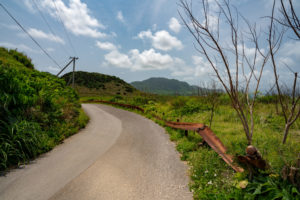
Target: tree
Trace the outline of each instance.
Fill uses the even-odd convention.
[[[219,9],[213,14],[210,9],[211,1],[205,0],[200,0],[203,19],[203,21],[197,18],[193,11],[193,7],[192,0],[188,4],[187,0],[180,0],[180,6],[183,11],[179,13],[183,22],[196,41],[195,46],[196,50],[204,56],[215,73],[216,77],[220,82],[229,96],[232,104],[242,124],[248,143],[251,145],[254,128],[254,121],[253,117],[255,102],[257,95],[259,86],[263,71],[269,57],[269,52],[262,51],[259,45],[259,36],[256,30],[256,25],[251,25],[235,8],[231,6],[228,0],[223,0],[220,2],[216,0],[214,5]],[[246,27],[248,32],[240,31],[241,23]],[[220,31],[220,24],[227,26]],[[224,30],[228,32],[229,37],[226,37],[226,33],[222,32]],[[248,40],[244,40],[245,35]],[[250,90],[251,86],[255,89]],[[185,17],[182,16],[184,12]]]
[[[285,122],[284,134],[282,142],[284,144],[286,141],[290,128],[293,124],[300,116],[300,98],[299,91],[297,91],[297,80],[299,77],[297,72],[293,72],[294,76],[293,83],[291,89],[284,87],[280,86],[277,63],[275,58],[277,53],[280,48],[283,37],[285,32],[285,28],[292,31],[296,37],[296,40],[300,40],[300,22],[295,12],[292,0],[288,0],[286,4],[281,0],[280,1],[280,12],[283,19],[275,19],[275,9],[276,1],[274,0],[273,4],[272,13],[270,19],[269,36],[268,40],[271,58],[275,80],[275,83],[278,95],[279,102],[282,110],[282,114],[284,118]]]
[[[218,107],[220,103],[220,96],[222,93],[222,92],[218,87],[216,80],[212,79],[208,84],[203,83],[201,84],[200,82],[199,93],[199,97],[200,95],[203,96],[205,98],[206,102],[209,106],[210,110],[209,122],[209,126],[211,129],[215,112]]]

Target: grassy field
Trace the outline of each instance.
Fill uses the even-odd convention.
[[[266,159],[270,166],[268,170],[257,174],[252,182],[248,182],[247,174],[247,170],[243,173],[236,173],[211,149],[207,145],[202,146],[198,144],[203,140],[199,135],[193,132],[189,132],[187,138],[181,130],[176,130],[166,127],[172,141],[176,142],[177,146],[177,150],[181,153],[181,159],[187,161],[190,166],[190,174],[191,178],[190,187],[194,194],[194,199],[299,199],[299,194],[296,189],[289,183],[281,179],[280,172],[284,165],[295,166],[298,154],[300,151],[300,120],[296,121],[291,130],[286,144],[282,145],[283,131],[284,125],[282,116],[276,114],[275,104],[269,103],[263,103],[261,102],[256,105],[255,116],[255,129],[253,139],[253,145],[258,148],[264,159]],[[211,111],[210,105],[206,97],[183,97],[145,95],[139,96],[128,97],[120,96],[92,97],[82,97],[81,100],[94,100],[98,99],[130,104],[139,106],[145,109],[146,113],[144,115],[151,118],[151,113],[158,115],[165,119],[175,121],[178,119],[184,122],[197,122],[209,124]],[[220,96],[220,104],[215,111],[212,127],[213,132],[218,136],[228,149],[228,153],[232,155],[245,155],[245,149],[247,146],[247,141],[242,126],[226,95]],[[244,189],[241,188],[244,183],[248,186]],[[163,124],[157,120],[157,123]]]

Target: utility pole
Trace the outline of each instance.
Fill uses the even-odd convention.
[[[75,74],[75,63],[78,58],[79,57],[71,57],[69,58],[73,60],[73,68],[72,81],[72,87],[74,88]]]
[[[72,81],[72,86],[74,89],[75,77],[75,63],[77,59],[80,59],[77,57],[70,57],[71,60],[69,62],[57,75],[57,77],[72,63],[73,61],[73,66]]]

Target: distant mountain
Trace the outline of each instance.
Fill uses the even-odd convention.
[[[149,79],[142,81],[136,81],[131,83],[131,85],[141,91],[155,94],[174,95],[197,95],[199,89],[203,89],[197,86],[192,86],[187,83],[188,82],[179,81],[175,79],[159,78],[149,78]]]
[[[117,77],[93,72],[93,73],[81,71],[77,71],[76,73],[75,71],[75,88],[78,92],[80,96],[88,96],[111,95],[127,95],[132,94],[137,91],[133,86],[127,83],[123,80]],[[72,72],[63,75],[62,77],[66,82],[67,83],[71,84],[72,80]]]

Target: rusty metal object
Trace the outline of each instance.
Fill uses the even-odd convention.
[[[268,168],[269,166],[265,160],[264,160],[259,152],[254,146],[251,145],[246,148],[246,156],[238,156],[238,158],[242,163],[249,164],[253,167],[264,170]]]
[[[178,129],[186,131],[196,131],[211,148],[230,166],[237,172],[242,172],[245,170],[244,169],[234,164],[233,160],[233,156],[226,154],[226,148],[219,138],[213,133],[211,129],[208,128],[208,127],[201,123],[179,122],[179,120],[176,121],[178,122],[167,121],[156,115],[151,115],[156,119],[164,122],[166,126],[176,129]],[[105,103],[107,104],[116,105],[124,107],[138,110],[144,113],[144,109],[140,108],[141,107],[113,102],[98,100],[96,101],[90,101],[93,102]]]

